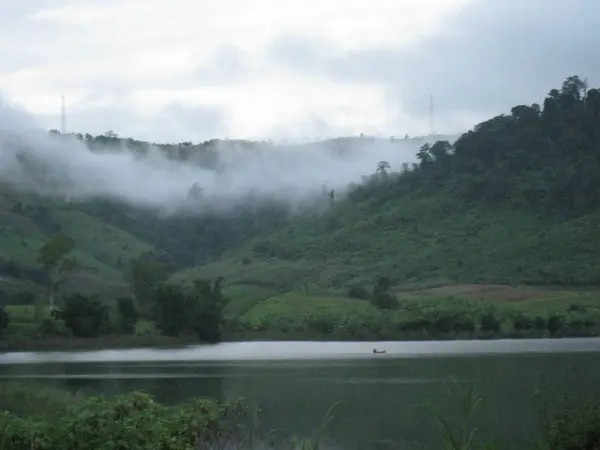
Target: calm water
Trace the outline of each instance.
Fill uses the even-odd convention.
[[[231,343],[174,350],[151,350],[143,349],[82,352],[16,353],[0,354],[0,378],[33,380],[90,393],[120,393],[137,389],[151,392],[164,402],[173,403],[195,396],[209,396],[219,399],[242,397],[262,408],[261,425],[265,431],[281,428],[308,435],[318,426],[330,405],[339,400],[327,434],[335,439],[339,448],[351,450],[386,449],[391,441],[418,441],[425,444],[439,433],[431,414],[432,407],[448,413],[452,410],[444,379],[450,375],[465,385],[477,386],[485,400],[478,415],[481,436],[493,436],[515,448],[527,448],[526,443],[539,436],[539,421],[533,399],[535,389],[541,389],[544,400],[555,401],[564,393],[585,397],[600,393],[600,339],[589,339],[469,341],[455,342],[395,342],[361,343],[263,342]],[[387,350],[386,354],[373,355],[373,347]]]

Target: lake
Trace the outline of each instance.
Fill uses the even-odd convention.
[[[463,386],[475,386],[484,398],[476,417],[480,437],[493,436],[510,448],[532,448],[526,444],[539,437],[540,429],[534,394],[537,388],[543,401],[556,402],[565,393],[585,398],[598,394],[600,387],[600,338],[581,339],[563,339],[415,342],[242,342],[159,350],[143,349],[72,352],[10,353],[0,354],[0,379],[5,380],[35,380],[55,386],[91,393],[116,394],[138,389],[149,392],[165,403],[174,403],[196,396],[209,396],[220,400],[242,396],[250,403],[261,407],[261,426],[262,430],[284,429],[308,436],[316,429],[330,406],[337,401],[326,435],[335,440],[335,448],[350,450],[391,449],[390,442],[415,441],[425,444],[440,434],[433,411],[438,410],[448,417],[459,416],[458,400],[453,401],[446,393],[449,386],[447,377],[452,376]],[[386,350],[386,354],[372,354],[373,347]]]

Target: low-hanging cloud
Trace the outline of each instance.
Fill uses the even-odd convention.
[[[43,195],[65,197],[75,201],[96,198],[109,199],[170,214],[184,211],[197,213],[233,210],[249,198],[268,199],[295,205],[321,194],[324,185],[329,189],[342,189],[352,182],[360,182],[362,176],[373,173],[379,160],[387,160],[393,168],[399,169],[402,163],[413,161],[418,147],[423,141],[414,140],[350,139],[341,145],[342,153],[322,143],[295,145],[275,145],[264,143],[249,147],[223,141],[216,148],[219,162],[217,170],[207,169],[192,161],[184,162],[168,158],[158,147],[150,145],[147,153],[141,156],[129,151],[93,151],[74,137],[49,135],[25,111],[0,100],[0,181]],[[201,199],[190,199],[189,192],[195,183],[202,189]]]

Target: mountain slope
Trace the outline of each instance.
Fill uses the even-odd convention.
[[[280,231],[249,242],[241,249],[225,253],[220,261],[184,272],[181,276],[223,276],[231,283],[269,282],[283,289],[307,286],[320,290],[340,290],[349,286],[370,284],[375,276],[389,276],[398,284],[438,282],[443,283],[472,283],[589,284],[600,283],[600,230],[596,225],[600,219],[600,212],[568,220],[550,221],[538,215],[521,211],[499,210],[480,205],[460,205],[460,200],[447,195],[416,192],[380,206],[380,213],[373,212],[374,201],[340,204],[320,219],[292,225]]]
[[[0,197],[0,258],[2,262],[3,277],[0,281],[0,290],[10,293],[16,291],[42,292],[43,276],[37,260],[39,248],[55,233],[60,231],[72,237],[76,243],[76,248],[73,254],[81,264],[81,270],[69,276],[66,285],[67,291],[73,290],[88,294],[94,293],[109,297],[127,292],[127,286],[123,279],[123,271],[129,260],[145,252],[150,251],[153,247],[125,231],[101,221],[62,202],[53,202],[4,189]],[[17,264],[17,271],[6,266],[10,261]]]
[[[516,105],[509,115],[501,115],[478,125],[452,145],[446,142],[422,146],[417,156],[419,163],[401,173],[388,174],[384,168],[373,175],[368,183],[352,188],[345,199],[338,201],[324,216],[298,219],[276,232],[255,238],[239,249],[226,252],[218,261],[183,273],[181,277],[221,275],[238,284],[272,283],[279,289],[300,288],[333,291],[346,289],[352,285],[367,285],[376,276],[389,276],[397,283],[511,283],[587,285],[600,283],[600,230],[597,226],[600,215],[600,90],[588,88],[578,77],[568,77],[560,88],[551,90],[543,105]]]

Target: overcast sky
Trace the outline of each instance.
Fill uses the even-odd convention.
[[[586,75],[593,86],[600,81],[600,26],[600,0],[329,0],[314,2],[295,0],[221,0],[217,1],[159,0],[22,0],[0,2],[0,91],[7,98],[37,115],[46,128],[60,128],[60,95],[66,94],[68,131],[98,134],[111,129],[121,135],[166,142],[218,138],[311,138],[362,133],[395,136],[426,134],[429,130],[429,95],[434,95],[434,131],[450,133],[464,130],[519,103],[540,102],[545,94],[570,74]]]

